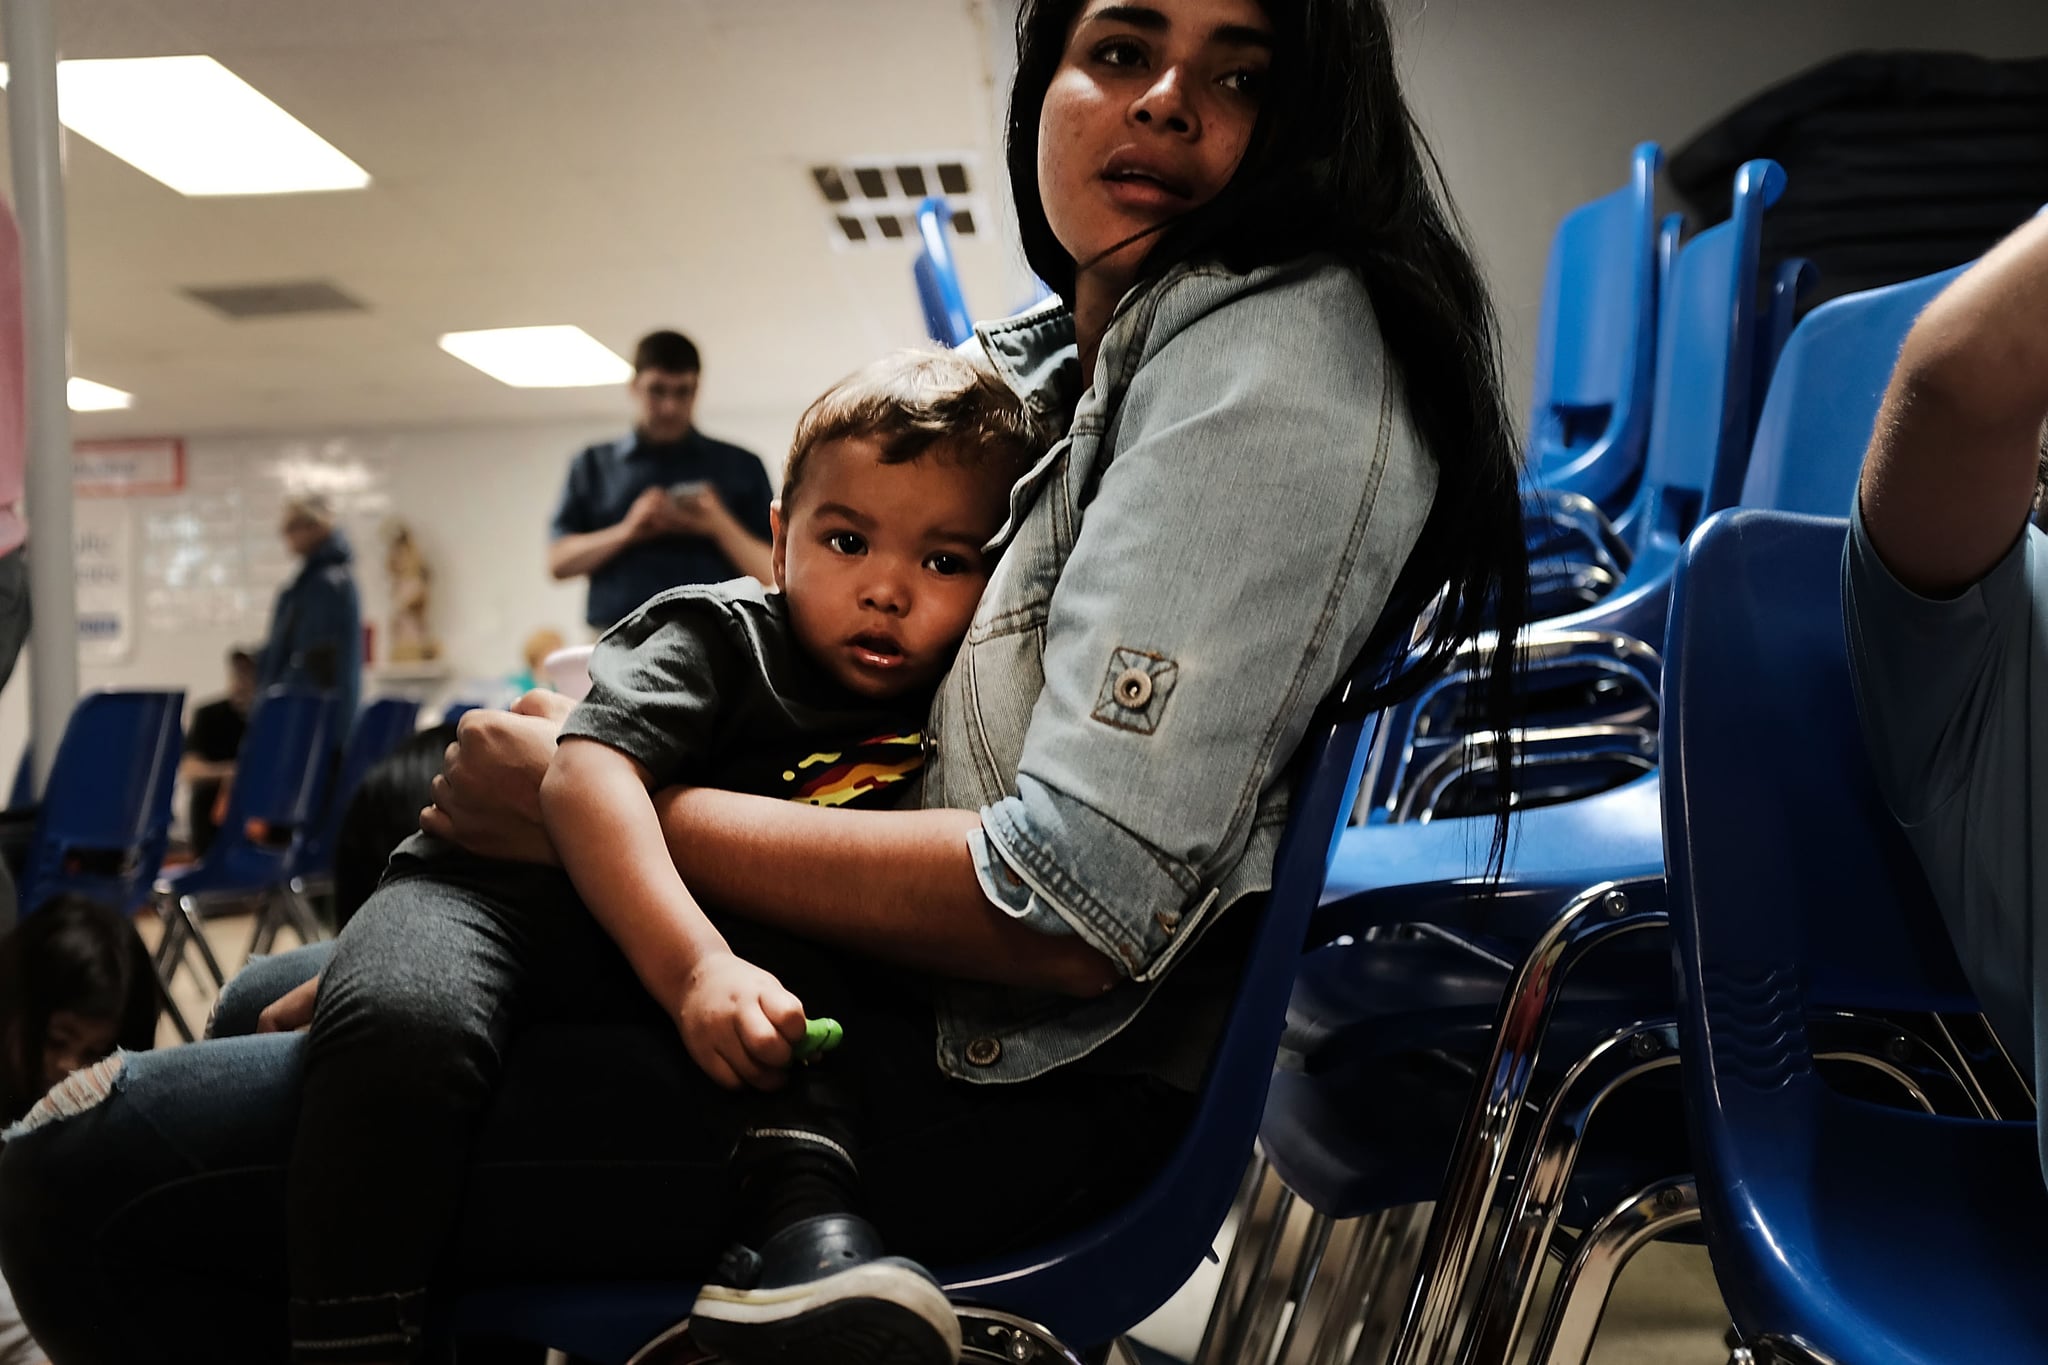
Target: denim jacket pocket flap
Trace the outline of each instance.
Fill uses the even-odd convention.
[[[1148,735],[1155,732],[1166,704],[1177,682],[1178,666],[1175,661],[1147,652],[1122,647],[1114,649],[1091,718],[1114,727]]]

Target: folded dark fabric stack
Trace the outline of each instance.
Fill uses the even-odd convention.
[[[1819,268],[1819,287],[1807,303],[1920,276],[1970,261],[2048,202],[2048,58],[2002,61],[1951,53],[1866,51],[1831,60],[1757,95],[1694,138],[1669,162],[1670,181],[1702,225],[1726,219],[1734,171],[1744,160],[1768,156],[1784,166],[1789,180],[1785,196],[1765,219],[1764,256],[1767,267],[1789,257],[1807,257]]]

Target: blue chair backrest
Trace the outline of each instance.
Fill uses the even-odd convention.
[[[1666,573],[1697,521],[1735,495],[1749,447],[1751,373],[1758,334],[1758,278],[1763,214],[1783,193],[1785,175],[1774,162],[1759,160],[1746,163],[1736,173],[1730,219],[1696,235],[1680,249],[1672,270],[1670,294],[1661,308],[1655,393],[1642,487],[1629,514],[1636,553],[1628,575],[1631,587]]]
[[[324,814],[310,828],[294,853],[294,876],[328,871],[346,807],[368,772],[416,730],[420,703],[414,699],[387,697],[372,702],[358,716],[326,797]]]
[[[1836,1181],[1822,1151],[1857,1146],[1854,1131],[1887,1114],[1912,1127],[1916,1117],[1843,1100],[1816,1071],[1805,1021],[1817,1010],[1849,1009],[1969,1013],[1976,1009],[1916,858],[1877,790],[1861,732],[1848,672],[1840,585],[1847,521],[1742,509],[1714,517],[1689,544],[1674,593],[1665,680],[1663,800],[1667,873],[1677,956],[1684,1086],[1702,1202],[1721,1283],[1742,1320],[1764,1314],[1791,1328],[1793,1299],[1829,1299],[1829,1286],[1813,1281],[1811,1247],[1828,1239],[1823,1205],[1831,1198],[1889,1199],[1874,1170]],[[2034,1180],[2031,1128],[2015,1144],[2027,1179]],[[1973,1359],[1967,1326],[1954,1360]],[[1877,1349],[1856,1359],[1908,1359]],[[1968,1217],[1961,1207],[1935,1216]]]
[[[59,892],[76,892],[126,911],[145,899],[161,865],[167,843],[172,794],[181,748],[184,695],[181,691],[114,691],[90,693],[80,699],[67,724],[37,817],[34,841],[23,880],[22,907],[33,908]]]
[[[1658,302],[1659,230],[1654,205],[1654,183],[1662,156],[1657,144],[1646,142],[1634,148],[1629,183],[1567,214],[1552,239],[1537,339],[1529,463],[1533,485],[1584,494],[1611,512],[1617,511],[1640,472],[1649,419]]]
[[[930,338],[947,346],[962,345],[973,336],[973,325],[965,303],[950,238],[951,210],[942,198],[935,196],[925,199],[917,209],[916,219],[921,246],[912,269]]]
[[[1967,267],[1960,267],[1931,276],[1836,298],[1815,309],[1795,328],[1781,353],[1764,402],[1742,491],[1743,505],[1825,516],[1847,516],[1882,399],[1907,333],[1923,308]]]
[[[1663,732],[1666,851],[1674,914],[1707,979],[1708,1028],[1729,1027],[1744,1041],[1745,1066],[1757,1077],[1804,1065],[1801,1006],[1841,1005],[1973,1012],[1974,1006],[1915,856],[1879,794],[1867,756],[1849,680],[1840,587],[1847,521],[1744,509],[1715,516],[1687,549],[1675,587],[1665,658]]]
[[[1051,1247],[1034,1248],[1026,1262],[999,1263],[943,1276],[956,1299],[985,1303],[1047,1325],[1069,1342],[1105,1342],[1156,1310],[1191,1274],[1227,1213],[1256,1135],[1305,938],[1359,784],[1374,716],[1361,721],[1313,723],[1297,754],[1297,783],[1290,818],[1275,864],[1275,878],[1225,1031],[1188,1135],[1146,1191],[1115,1216]],[[1356,674],[1341,695],[1351,695],[1385,667],[1383,661]]]
[[[259,822],[273,830],[304,829],[318,811],[332,755],[335,712],[330,695],[275,687],[257,699],[242,746],[222,828],[222,839],[240,838],[251,822]]]

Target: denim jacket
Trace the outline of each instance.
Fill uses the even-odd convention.
[[[1125,303],[1102,342],[1091,386],[1081,395],[1072,316],[1057,302],[978,330],[986,355],[1036,415],[1068,432],[1015,486],[995,571],[932,711],[924,804],[981,811],[982,829],[969,840],[984,887],[1002,908],[1043,932],[1080,934],[1128,978],[1108,994],[1088,1001],[1006,987],[946,982],[937,993],[938,1064],[965,1081],[1019,1082],[1086,1056],[1125,1028],[1208,925],[1238,901],[1268,889],[1287,808],[1289,762],[1314,710],[1362,649],[1434,499],[1436,467],[1411,427],[1362,282],[1334,260],[1314,258],[1239,274],[1213,264],[1182,265]]]

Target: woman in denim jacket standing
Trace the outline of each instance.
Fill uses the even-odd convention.
[[[888,1001],[863,1025],[864,1201],[892,1251],[945,1264],[1039,1241],[1128,1199],[1176,1142],[1232,993],[1248,911],[1271,877],[1292,752],[1317,705],[1365,650],[1402,637],[1432,602],[1410,682],[1484,628],[1520,626],[1524,584],[1517,477],[1488,302],[1399,91],[1379,0],[1031,0],[1021,14],[1008,158],[1026,252],[1059,301],[980,332],[989,359],[1062,438],[1015,489],[999,567],[935,706],[921,811],[844,813],[701,789],[667,792],[659,802],[672,853],[690,886],[729,915],[886,964]],[[0,1265],[56,1363],[279,1360],[287,1337],[283,1191],[303,1070],[345,1066],[423,1091],[465,1083],[463,1064],[427,1072],[415,1035],[365,1015],[346,1062],[306,1057],[301,1037],[259,1034],[126,1059],[111,1098],[14,1138],[0,1157]],[[363,1170],[356,1189],[391,1331],[365,1360],[405,1358],[415,1347],[423,1284],[455,1281],[698,1276],[716,1254],[705,1210],[722,1209],[732,1128],[663,1018],[588,993],[520,1035],[462,1191],[410,1189],[378,1177],[378,1152],[401,1149],[372,1096],[297,1138]],[[561,713],[535,698],[517,714],[471,715],[424,823],[480,853],[546,861],[535,796]],[[231,1013],[317,969],[324,946],[241,982]],[[310,980],[267,1012],[272,1026],[303,1023],[318,985]],[[375,973],[359,973],[322,1008],[360,1008]],[[1513,657],[1496,655],[1493,698],[1503,702]],[[454,1228],[422,1227],[423,1205]]]

